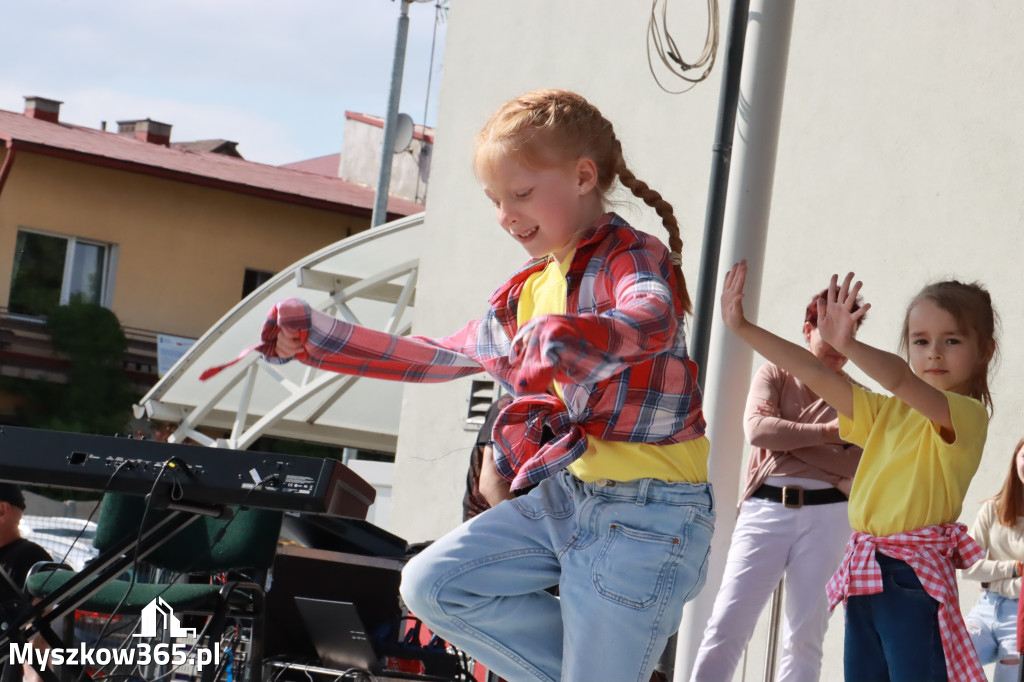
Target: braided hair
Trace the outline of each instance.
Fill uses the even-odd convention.
[[[580,95],[565,90],[548,89],[529,92],[508,102],[498,109],[477,136],[477,147],[474,165],[478,172],[498,156],[508,156],[526,165],[545,167],[558,165],[568,160],[588,157],[594,161],[598,174],[595,190],[603,204],[616,179],[658,214],[669,236],[668,242],[679,301],[685,314],[692,312],[692,303],[681,267],[682,240],[678,221],[671,205],[658,192],[636,177],[625,162],[621,145],[610,122],[596,108]]]

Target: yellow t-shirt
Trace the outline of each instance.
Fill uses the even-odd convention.
[[[704,436],[681,443],[659,446],[643,443],[604,440],[588,435],[588,448],[584,455],[568,466],[569,471],[581,480],[589,482],[604,479],[623,481],[645,478],[698,483],[707,481],[707,462],[710,441]],[[544,269],[529,276],[523,287],[517,312],[517,321],[520,327],[534,317],[544,314],[565,314],[567,295],[566,275],[572,258],[571,254],[560,264],[553,258]],[[556,381],[553,388],[556,395],[564,400],[561,387]]]
[[[864,452],[853,482],[849,505],[849,519],[853,530],[883,536],[956,521],[960,515],[965,494],[980,462],[988,428],[988,412],[980,401],[960,394],[945,392],[955,432],[954,443],[945,442],[938,426],[898,398],[879,395],[853,385],[854,406],[852,419],[839,415],[840,437],[864,448]]]

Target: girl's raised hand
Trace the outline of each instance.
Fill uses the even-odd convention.
[[[734,265],[726,275],[721,298],[721,311],[724,323],[730,330],[735,331],[745,322],[745,318],[742,305],[743,293],[747,271],[747,260],[743,260]]]
[[[278,332],[276,344],[276,354],[279,358],[286,359],[290,359],[299,353],[303,347],[299,332],[282,328]]]
[[[820,298],[817,303],[818,327],[821,337],[835,349],[844,353],[850,342],[854,340],[860,320],[870,308],[870,304],[864,304],[857,311],[852,311],[863,283],[859,281],[853,282],[854,273],[850,272],[846,275],[841,286],[838,283],[838,275],[832,275],[825,300]]]

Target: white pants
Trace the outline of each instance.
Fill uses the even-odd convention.
[[[743,503],[732,538],[722,582],[695,661],[691,682],[726,682],[732,678],[744,648],[749,641],[759,616],[784,573],[786,577],[784,616],[778,682],[817,682],[820,673],[823,641],[829,617],[825,587],[841,561],[851,533],[846,502],[790,508],[778,503],[751,497]],[[769,478],[767,483],[782,486],[781,478]],[[786,485],[799,479],[785,478]]]

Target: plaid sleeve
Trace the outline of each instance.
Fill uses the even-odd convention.
[[[513,343],[511,364],[516,368],[515,384],[518,391],[542,391],[555,379],[564,383],[591,384],[604,380],[629,367],[674,347],[686,348],[678,322],[670,276],[663,263],[639,241],[610,258],[606,266],[606,277],[613,285],[614,307],[604,312],[567,315],[541,315],[523,326]]]
[[[440,382],[483,371],[482,365],[458,348],[469,349],[469,344],[459,340],[473,334],[473,323],[459,334],[440,340],[419,336],[399,336],[371,329],[340,320],[311,309],[307,302],[296,299],[287,299],[276,304],[269,313],[262,332],[263,344],[258,348],[272,362],[283,362],[276,354],[275,340],[279,329],[297,331],[304,348],[294,358],[313,367],[341,373],[383,379],[410,382]]]

